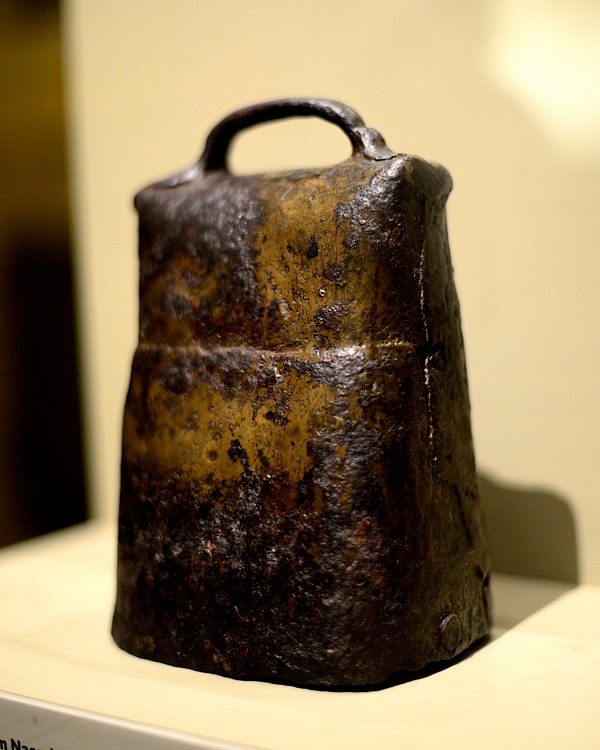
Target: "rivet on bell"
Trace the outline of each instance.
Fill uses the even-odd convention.
[[[442,617],[439,623],[439,630],[443,645],[448,652],[449,656],[453,656],[456,652],[460,645],[462,640],[462,626],[459,618],[455,613],[451,613]]]

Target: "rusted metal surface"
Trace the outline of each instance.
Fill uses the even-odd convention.
[[[376,684],[394,672],[453,657],[488,633],[488,565],[482,532],[470,426],[468,389],[459,311],[445,227],[445,202],[452,186],[448,172],[414,157],[393,154],[351,109],[327,100],[284,100],[235,113],[214,128],[201,161],[187,172],[141,191],[135,198],[140,220],[140,340],[134,359],[124,419],[117,600],[113,636],[124,649],[150,659],[240,678],[279,680],[321,686]],[[353,145],[353,156],[335,167],[270,175],[234,176],[225,168],[228,145],[238,130],[266,120],[293,115],[318,115],[343,127]]]

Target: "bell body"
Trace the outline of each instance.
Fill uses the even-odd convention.
[[[208,162],[136,195],[140,223],[140,340],[134,358],[124,417],[117,598],[112,632],[118,644],[134,654],[171,664],[247,679],[264,679],[323,686],[376,684],[395,672],[451,658],[488,633],[488,567],[480,520],[461,325],[446,232],[445,203],[452,184],[446,171],[414,157],[393,154],[378,141],[333,168],[270,175],[238,176]]]

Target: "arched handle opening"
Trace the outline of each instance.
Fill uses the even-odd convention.
[[[208,135],[204,151],[197,166],[203,171],[227,170],[227,156],[233,138],[242,130],[265,122],[292,117],[303,117],[316,116],[340,127],[350,140],[353,154],[376,160],[390,159],[394,154],[387,146],[379,132],[367,127],[358,113],[350,107],[334,100],[305,98],[291,98],[265,102],[235,111],[220,121]]]

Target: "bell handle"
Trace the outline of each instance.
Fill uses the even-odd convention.
[[[265,122],[292,117],[304,117],[315,116],[339,126],[348,137],[351,143],[353,156],[360,156],[377,161],[391,158],[395,154],[387,146],[378,131],[367,127],[358,113],[348,106],[334,100],[310,98],[289,98],[269,101],[240,109],[228,115],[217,124],[208,135],[204,151],[197,166],[203,171],[227,170],[227,156],[232,139],[242,130]]]

